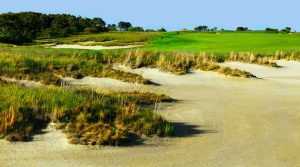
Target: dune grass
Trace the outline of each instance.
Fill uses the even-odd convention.
[[[212,64],[219,67],[217,71],[219,73],[239,77],[250,77],[244,72],[227,68],[225,70],[216,64],[227,60],[240,59],[241,56],[228,56],[200,54],[177,52],[159,52],[149,51],[142,49],[113,50],[103,51],[78,50],[62,49],[63,50],[41,48],[34,46],[28,47],[4,47],[0,48],[0,75],[3,76],[12,78],[37,81],[45,84],[58,85],[62,85],[63,83],[61,77],[72,77],[78,79],[88,76],[113,78],[127,82],[135,82],[145,84],[153,84],[150,80],[144,78],[140,75],[114,69],[112,64],[123,64],[131,66],[132,68],[149,67],[157,67],[163,70],[169,71],[177,75],[181,75],[187,73],[192,69],[198,69],[216,71],[216,69],[209,69],[211,68],[202,69],[203,65]],[[252,55],[251,60],[253,62],[262,62],[269,63],[269,61],[263,61],[258,57]],[[244,61],[248,61],[248,56],[244,56]]]
[[[173,73],[179,75],[185,74],[194,69],[199,69],[209,71],[214,71],[223,74],[236,77],[251,77],[250,73],[240,70],[220,67],[219,63],[227,61],[238,61],[274,67],[277,67],[275,60],[281,59],[296,60],[300,60],[299,52],[277,52],[274,54],[255,54],[251,52],[247,52],[222,54],[207,53],[203,52],[198,53],[188,52],[176,52],[154,51],[143,49],[127,49],[98,51],[86,50],[58,49],[44,48],[36,46],[30,46],[14,47],[4,46],[0,48],[0,75],[12,78],[32,80],[41,82],[46,84],[59,85],[63,84],[60,77],[70,77],[80,79],[86,76],[105,77],[116,79],[127,82],[146,84],[153,84],[149,79],[144,78],[140,75],[119,70],[113,68],[113,64],[123,64],[131,66],[132,68],[149,67],[156,67]],[[219,67],[217,68],[206,68],[208,67]]]
[[[0,75],[12,78],[37,81],[45,84],[60,85],[62,81],[59,76],[77,78],[75,79],[80,79],[86,76],[105,77],[116,79],[127,82],[147,84],[151,84],[150,80],[146,79],[139,75],[113,69],[111,66],[112,57],[103,57],[100,52],[92,51],[61,50],[40,48],[38,47],[0,47]]]
[[[172,134],[172,127],[169,123],[156,113],[151,108],[139,107],[145,100],[150,104],[162,102],[162,95],[148,94],[145,93],[140,96],[137,92],[134,97],[124,93],[97,93],[91,90],[73,89],[67,89],[59,87],[27,88],[0,80],[0,98],[1,102],[0,107],[0,138],[4,138],[11,141],[18,141],[29,140],[39,130],[44,127],[48,122],[52,121],[58,123],[65,134],[66,133],[71,142],[77,144],[104,145],[117,145],[121,140],[125,140],[133,134],[138,136],[145,135],[151,135],[168,136]]]
[[[221,66],[217,63],[221,63],[228,59],[228,57],[203,54],[203,53],[199,54],[183,52],[159,52],[149,51],[141,49],[132,49],[130,50],[124,50],[104,51],[103,54],[106,55],[112,55],[110,56],[118,55],[118,59],[117,62],[127,65],[133,68],[150,67],[154,68],[158,68],[162,70],[170,72],[177,75],[183,75],[193,70],[199,69],[205,71],[213,71],[222,74],[235,77],[241,77],[250,78],[255,76],[248,72]],[[259,59],[256,60],[259,61]]]

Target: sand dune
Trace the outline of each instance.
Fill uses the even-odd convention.
[[[124,82],[119,80],[108,78],[87,77],[82,78],[84,79],[62,78],[69,84],[73,86],[87,87],[91,87],[95,89],[103,90],[122,91],[137,91],[142,90],[147,87],[144,86],[144,85],[136,83],[132,83]]]
[[[48,129],[49,132],[35,137],[35,141],[28,143],[10,143],[0,140],[0,166],[101,166],[220,166],[225,167],[246,166],[300,166],[299,156],[300,152],[300,83],[300,63],[294,62],[278,61],[282,67],[278,69],[240,63],[229,63],[223,64],[229,66],[247,70],[263,79],[244,79],[227,77],[210,72],[197,71],[191,75],[177,76],[154,69],[143,68],[133,71],[139,73],[162,86],[150,86],[149,90],[166,94],[181,101],[162,110],[162,114],[173,123],[176,128],[176,137],[169,139],[158,139],[150,144],[138,145],[130,147],[103,147],[99,149],[80,146],[69,145],[60,132]],[[95,82],[95,84],[103,85],[103,82]]]
[[[236,68],[248,71],[260,78],[269,80],[269,79],[278,81],[282,81],[288,84],[293,83],[300,84],[299,72],[300,72],[300,62],[290,61],[281,60],[276,62],[278,66],[279,64],[280,68],[266,67],[258,65],[253,64],[249,64],[237,62],[227,62],[222,64],[223,66],[227,66],[232,68]]]

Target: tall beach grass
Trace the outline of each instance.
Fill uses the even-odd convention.
[[[58,128],[62,129],[67,135],[71,143],[78,144],[101,145],[115,145],[133,135],[139,136],[144,135],[152,135],[167,136],[172,135],[173,126],[159,115],[153,111],[152,107],[146,108],[138,107],[145,102],[152,103],[159,102],[166,98],[160,95],[148,94],[143,94],[140,96],[137,92],[134,96],[124,93],[97,93],[91,90],[77,89],[68,89],[57,87],[27,88],[0,80],[0,98],[1,102],[0,107],[0,138],[4,138],[11,141],[19,141],[30,140],[33,135],[51,121],[55,122],[59,125]]]

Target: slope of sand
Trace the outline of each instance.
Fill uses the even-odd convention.
[[[99,149],[80,146],[69,145],[61,133],[54,130],[37,137],[38,141],[14,144],[3,141],[0,142],[0,166],[111,166],[220,166],[224,167],[257,166],[300,166],[300,102],[300,84],[298,84],[300,75],[300,63],[280,61],[282,68],[276,69],[252,65],[236,63],[226,64],[248,70],[263,79],[237,79],[215,74],[198,71],[192,74],[181,76],[176,76],[153,69],[142,69],[134,70],[162,86],[151,86],[149,90],[166,94],[181,101],[160,112],[174,123],[176,136],[171,139],[160,139],[149,145],[139,145],[128,147],[103,147]]]
[[[300,69],[299,62],[291,61],[279,60],[281,61],[277,61],[277,66],[278,64],[280,68],[272,68],[253,64],[249,64],[238,62],[228,62],[221,64],[224,66],[241,69],[241,70],[245,70],[254,74],[258,77],[267,80],[271,79],[274,80],[289,83],[293,83],[300,84],[300,79],[299,75]]]
[[[63,78],[67,83],[73,86],[87,87],[91,87],[95,89],[103,90],[122,91],[139,91],[144,89],[145,87],[145,89],[147,88],[143,85],[136,83],[131,83],[125,82],[118,80],[109,78],[105,78],[89,77],[89,76],[81,79],[77,79],[69,78],[70,77]]]
[[[61,45],[56,45],[50,48],[56,48],[73,49],[81,49],[96,50],[100,50],[117,49],[122,49],[131,48],[140,47],[140,45],[136,45],[120,46],[111,46],[107,47],[103,46],[85,46],[79,45],[73,44],[75,45],[69,44],[59,44]]]

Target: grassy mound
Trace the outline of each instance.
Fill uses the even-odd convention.
[[[111,67],[111,60],[102,57],[101,53],[96,52],[92,52],[84,51],[86,52],[70,51],[69,50],[63,51],[57,51],[53,49],[46,49],[34,47],[23,47],[19,48],[0,48],[0,75],[12,78],[30,80],[41,82],[45,84],[56,85],[62,85],[62,79],[57,76],[70,77],[80,79],[86,76],[102,77],[106,77],[128,82],[145,84],[149,84],[151,83],[149,79],[146,79],[139,75],[127,72],[116,70]]]
[[[125,50],[105,51],[103,54],[107,56],[109,55],[114,57],[115,54],[119,58],[115,61],[131,66],[132,68],[149,67],[154,67],[159,68],[163,70],[169,71],[177,75],[182,75],[188,73],[192,69],[199,69],[205,71],[213,71],[222,74],[235,77],[243,77],[248,78],[255,77],[254,75],[248,72],[236,69],[232,69],[228,67],[222,67],[217,63],[225,62],[223,61],[228,60],[228,56],[207,55],[203,53],[197,54],[193,53],[171,52],[155,52],[137,49],[133,49],[129,50]],[[259,60],[258,59],[253,60]]]
[[[98,93],[88,90],[75,90],[56,87],[27,88],[1,81],[0,88],[0,98],[1,102],[0,107],[0,138],[4,138],[13,141],[18,141],[29,140],[35,132],[44,127],[48,122],[53,121],[59,123],[61,129],[65,132],[72,143],[81,144],[101,145],[103,144],[114,145],[118,144],[121,140],[126,140],[130,135],[134,134],[138,136],[145,135],[152,135],[167,136],[172,135],[173,128],[170,124],[150,108],[138,107],[145,101],[152,103],[153,101],[160,102],[162,98],[161,95],[148,95],[150,98],[144,95],[139,96],[137,92],[133,97],[129,94],[121,93],[104,94]]]
[[[206,62],[204,63],[198,63],[196,67],[198,69],[205,71],[212,71],[216,72],[220,74],[223,74],[227,76],[237,77],[250,78],[256,78],[256,76],[246,71],[244,71],[237,69],[232,69],[228,67],[222,67],[219,65],[215,63],[210,63]]]

